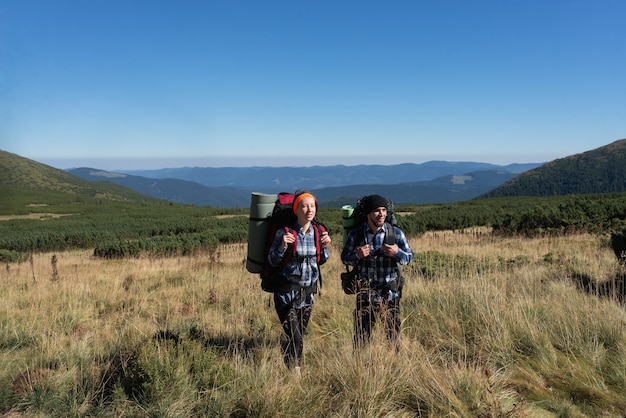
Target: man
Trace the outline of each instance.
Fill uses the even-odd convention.
[[[357,290],[354,323],[355,332],[354,339],[355,347],[362,347],[369,342],[377,315],[384,325],[387,337],[399,350],[400,334],[400,303],[403,280],[398,266],[407,264],[413,260],[413,253],[402,230],[387,221],[388,209],[391,201],[379,195],[370,195],[361,199],[359,208],[366,217],[366,222],[355,227],[349,234],[340,259],[345,265],[356,266],[359,286]]]

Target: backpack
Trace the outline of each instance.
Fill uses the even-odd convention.
[[[350,225],[348,234],[353,229],[357,229],[357,243],[364,241],[364,224],[367,223],[367,214],[364,208],[364,201],[369,196],[364,196],[357,200],[357,203],[350,217],[343,217],[343,225]],[[360,287],[364,285],[359,279],[358,274],[358,265],[352,267],[352,269],[346,264],[346,272],[341,273],[342,288],[345,294],[353,294],[358,293]],[[395,229],[398,225],[394,212],[394,205],[392,201],[387,198],[387,215],[385,219],[385,223],[386,233],[384,243],[390,245],[395,244],[397,239]],[[397,290],[401,293],[404,282],[400,265],[396,266],[398,274],[397,284],[389,290]]]
[[[265,256],[262,270],[259,275],[261,280],[261,289],[269,293],[282,292],[286,292],[292,290],[300,289],[300,286],[290,284],[287,279],[279,274],[285,266],[296,253],[297,247],[297,241],[289,245],[281,262],[276,266],[272,266],[267,259],[269,252],[277,231],[280,229],[284,229],[286,233],[292,232],[298,237],[292,227],[297,221],[297,217],[293,211],[293,203],[296,195],[292,193],[284,192],[279,193],[270,218],[270,226],[266,237],[265,248]],[[321,256],[321,234],[326,231],[325,226],[314,219],[311,224],[314,231],[316,252],[315,256],[319,267],[319,263]],[[314,294],[317,290],[317,284],[311,288],[306,290]],[[319,282],[321,288],[321,269],[320,269]]]

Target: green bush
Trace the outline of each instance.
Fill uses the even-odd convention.
[[[11,250],[0,249],[0,262],[14,263],[15,262],[26,262],[29,258],[29,254],[24,252],[20,252]]]

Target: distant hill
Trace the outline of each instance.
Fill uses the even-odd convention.
[[[515,164],[500,166],[484,163],[432,161],[421,164],[337,166],[285,167],[181,168],[130,172],[144,175],[105,171],[94,168],[80,168],[64,171],[0,150],[0,182],[4,199],[16,190],[43,190],[118,200],[144,202],[166,201],[199,206],[228,207],[248,207],[251,191],[270,193],[307,189],[313,191],[324,206],[336,207],[353,202],[363,195],[377,193],[387,196],[399,204],[449,203],[468,200],[479,197],[539,196],[626,192],[626,138],[599,148],[546,163]]]
[[[192,204],[198,206],[229,207],[244,207],[249,206],[249,192],[236,189],[232,187],[206,187],[196,182],[170,178],[162,179],[157,179],[112,172],[90,168],[76,168],[67,171],[72,174],[88,181],[107,181],[118,184],[148,196],[183,204]]]
[[[482,197],[529,196],[540,196],[626,192],[626,139],[622,139],[605,146],[582,153],[555,160],[523,173],[486,193]]]
[[[530,167],[535,167],[540,164],[515,164],[504,166],[470,162],[456,163],[433,161],[422,164],[402,164],[394,166],[373,166],[283,167],[213,168],[205,169],[179,169],[183,174],[189,170],[197,174],[212,175],[204,182],[223,185],[209,187],[195,181],[173,178],[151,178],[123,173],[106,171],[95,168],[78,168],[64,171],[0,150],[0,184],[90,196],[105,197],[117,200],[155,201],[160,200],[192,205],[233,208],[244,208],[249,206],[250,194],[255,191],[270,193],[307,189],[313,191],[323,205],[337,207],[347,203],[353,203],[364,194],[379,193],[389,197],[399,204],[444,203],[468,200],[481,195],[509,180]],[[166,169],[158,173],[177,173],[178,169]],[[440,172],[447,172],[446,175],[430,178]],[[325,187],[326,183],[338,185]]]
[[[315,190],[315,194],[319,201],[328,206],[337,207],[347,204],[353,204],[361,196],[377,193],[386,196],[398,204],[448,203],[469,200],[481,195],[499,185],[518,175],[514,173],[492,170],[486,170],[459,175],[448,175],[429,181],[405,183],[390,185],[371,184],[367,185],[357,185],[329,188]]]
[[[35,190],[58,192],[82,196],[99,197],[112,200],[144,202],[156,201],[157,200],[129,189],[109,182],[103,182],[93,183],[77,177],[69,173],[5,151],[0,150],[0,184],[4,190]]]
[[[196,182],[208,187],[220,187],[224,186],[271,193],[287,190],[305,189],[316,190],[325,188],[358,185],[388,185],[429,181],[450,175],[464,175],[468,173],[480,171],[499,171],[518,174],[541,165],[541,163],[513,164],[503,166],[485,163],[465,162],[431,161],[419,164],[408,163],[393,165],[365,165],[347,166],[343,165],[298,167],[293,166],[281,167],[189,167],[152,170],[132,170],[123,172],[127,174],[157,179],[172,178]]]
[[[316,188],[311,184],[304,182],[301,177],[295,176],[302,186],[301,188],[313,191],[324,206],[339,206],[356,201],[360,197],[366,194],[379,193],[387,196],[399,204],[446,203],[472,199],[494,188],[519,174],[518,173],[496,170],[484,170],[458,175],[449,175],[426,181],[391,184],[350,184],[341,186]],[[220,207],[245,207],[249,205],[250,195],[254,190],[272,194],[277,191],[293,191],[297,188],[282,188],[266,187],[257,189],[246,187],[206,187],[196,182],[170,178],[166,179],[150,178],[88,168],[69,169],[68,171],[84,179],[92,181],[107,180],[151,196],[179,203]],[[258,168],[242,168],[254,182]],[[325,167],[325,173],[333,173],[337,167]],[[376,173],[379,167],[372,165],[371,172]],[[390,167],[385,167],[383,171],[389,171]],[[350,183],[352,175],[345,182]],[[339,171],[343,171],[345,167],[341,166]],[[285,168],[278,168],[277,171],[281,171]],[[292,170],[292,174],[300,172]]]
[[[485,163],[430,161],[420,164],[379,165],[288,167],[226,167],[222,168],[200,167],[171,168],[155,170],[131,170],[126,173],[100,172],[104,176],[110,176],[110,180],[144,193],[170,200],[192,204],[205,204],[230,207],[243,207],[248,206],[251,192],[275,193],[281,191],[292,191],[303,189],[314,191],[323,205],[336,206],[353,202],[364,194],[377,193],[387,195],[398,203],[444,203],[472,199],[500,185],[506,181],[527,170],[537,167],[541,163],[513,164],[502,166]],[[176,179],[193,182],[195,186],[178,183],[162,183],[157,185],[154,180],[171,180]],[[227,198],[222,203],[207,199],[216,190]],[[70,171],[86,179],[97,179],[92,174],[88,176],[78,171]],[[186,201],[179,191],[189,190]],[[175,191],[166,189],[173,184],[177,184]],[[206,200],[201,202],[198,198],[203,192]],[[198,188],[198,184],[209,188],[205,190]]]

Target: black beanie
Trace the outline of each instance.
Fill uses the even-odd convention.
[[[379,195],[371,195],[364,198],[363,205],[363,209],[365,213],[369,213],[375,210],[380,207],[384,207],[388,209],[389,203],[387,199]]]

